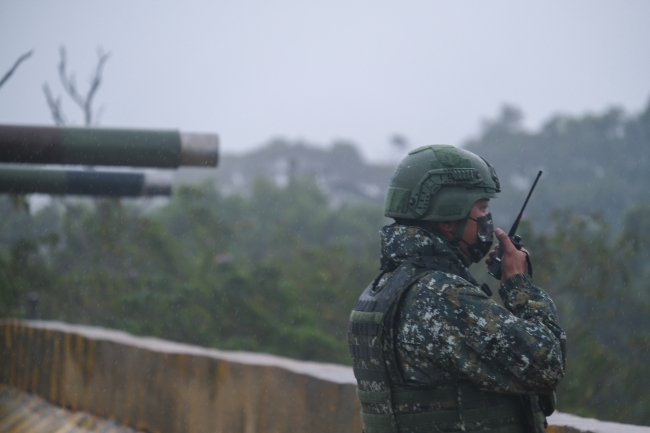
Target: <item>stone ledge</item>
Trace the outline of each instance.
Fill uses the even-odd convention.
[[[556,412],[548,418],[549,427],[547,430],[548,433],[629,433],[650,433],[650,427],[646,426],[641,426],[602,421],[596,419],[580,417],[560,412]]]
[[[99,418],[85,412],[74,412],[55,406],[36,396],[31,395],[12,387],[0,385],[0,432],[49,433],[71,432],[80,433],[143,433],[112,421]]]
[[[258,432],[361,432],[360,408],[356,395],[356,382],[351,368],[339,365],[299,361],[272,355],[210,349],[148,337],[137,337],[124,332],[95,327],[44,321],[0,320],[0,382],[42,396],[58,405],[114,419],[138,429],[154,432],[228,432],[235,431]],[[548,433],[650,433],[650,427],[611,423],[557,412],[549,418]]]
[[[228,351],[213,349],[165,340],[153,337],[140,337],[121,331],[98,327],[82,325],[73,325],[61,322],[51,321],[30,320],[19,322],[35,329],[52,330],[76,334],[94,340],[103,340],[163,353],[204,356],[231,362],[260,366],[272,366],[282,368],[296,373],[309,375],[316,378],[342,384],[352,384],[356,386],[356,381],[351,368],[342,365],[303,361],[268,354],[237,351]]]
[[[101,418],[109,418],[138,429],[155,433],[262,432],[286,433],[300,431],[322,433],[361,431],[361,423],[354,379],[350,368],[338,365],[298,361],[270,355],[214,350],[152,338],[136,337],[123,332],[85,326],[70,325],[56,322],[0,320],[0,382],[42,397],[59,406],[89,413]]]

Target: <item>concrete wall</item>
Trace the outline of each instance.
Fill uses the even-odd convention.
[[[99,328],[41,321],[0,321],[0,382],[43,397],[60,406],[111,418],[141,430],[170,433],[240,432],[244,433],[325,432],[361,432],[360,407],[356,395],[356,384],[351,368],[337,365],[297,361],[270,355],[213,350],[151,338],[134,337],[126,333]],[[556,412],[550,419],[548,433],[608,432],[650,433],[650,428],[603,422]]]
[[[123,425],[113,420],[100,418],[81,411],[70,411],[52,404],[39,397],[0,383],[0,432],[7,433],[146,433]]]
[[[138,338],[125,333],[97,328],[38,321],[0,321],[0,381],[43,397],[61,406],[112,418],[141,430],[156,432],[244,432],[361,432],[355,384],[351,369],[343,366],[295,361],[270,355],[217,351],[151,338]]]

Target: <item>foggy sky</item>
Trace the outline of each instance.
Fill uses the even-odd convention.
[[[523,109],[527,126],[534,129],[556,112],[579,115],[616,105],[634,113],[645,106],[650,96],[650,1],[548,1],[544,2],[484,1],[271,1],[169,2],[145,0],[131,1],[1,1],[0,6],[0,74],[4,74],[20,54],[35,48],[35,53],[0,90],[0,123],[53,124],[41,88],[47,80],[55,93],[63,93],[56,72],[59,45],[67,45],[70,70],[76,72],[79,86],[86,89],[99,45],[111,53],[95,106],[105,106],[101,126],[181,129],[188,132],[216,132],[222,137],[223,151],[238,152],[255,148],[275,137],[325,144],[341,138],[357,143],[371,161],[389,157],[389,137],[396,132],[407,137],[412,147],[435,143],[457,144],[479,132],[482,119],[495,117],[502,104],[510,103]],[[66,113],[78,125],[82,123],[82,114],[64,96]]]

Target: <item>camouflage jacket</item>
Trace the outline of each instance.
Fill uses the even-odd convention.
[[[402,299],[396,318],[395,332],[397,359],[407,385],[439,388],[462,382],[474,383],[481,390],[512,394],[536,394],[553,390],[565,374],[565,334],[558,324],[556,308],[547,293],[533,285],[530,276],[522,274],[513,276],[501,285],[499,292],[505,308],[488,297],[480,287],[454,274],[436,271],[426,274],[410,287]],[[382,263],[398,265],[405,260],[419,256],[437,256],[460,266],[468,266],[470,262],[459,248],[417,227],[409,227],[393,224],[382,229]],[[386,283],[392,273],[388,272],[376,283],[380,286]]]

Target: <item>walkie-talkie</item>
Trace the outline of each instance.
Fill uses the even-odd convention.
[[[517,229],[525,209],[535,187],[543,172],[540,170],[531,188],[520,212],[510,230],[508,236],[515,247],[520,251],[524,245],[520,236],[516,234]],[[494,256],[492,257],[493,263],[488,269],[489,274],[498,280],[501,280],[502,275],[501,268],[501,260],[504,250],[502,245],[500,248],[496,249]],[[527,259],[529,270],[532,278],[532,267],[529,260]]]

